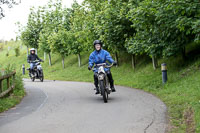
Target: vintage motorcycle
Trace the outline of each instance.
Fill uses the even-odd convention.
[[[109,67],[106,63],[100,63],[102,64],[97,64],[96,63],[95,68],[97,68],[98,72],[97,73],[99,88],[100,93],[103,98],[105,104],[106,103],[108,102],[108,95],[112,92],[109,86],[110,86],[109,83],[109,82],[106,72],[105,73],[104,68],[110,68],[114,65],[112,63]],[[97,69],[93,69],[93,71],[95,70]]]
[[[41,82],[43,82],[44,78],[43,70],[40,62],[44,62],[42,61],[41,61],[35,60],[37,61],[32,61],[29,63],[35,63],[33,70],[33,72],[30,71],[30,68],[26,69],[29,70],[29,76],[34,83],[35,79],[40,79]]]

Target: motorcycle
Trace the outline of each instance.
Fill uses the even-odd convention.
[[[29,67],[27,70],[29,70],[29,76],[34,83],[35,79],[40,79],[41,82],[43,82],[44,78],[43,70],[40,62],[44,62],[43,61],[39,61],[35,60],[37,61],[32,61],[29,63],[35,63],[32,74]]]
[[[109,86],[109,82],[106,72],[105,73],[104,68],[110,68],[114,65],[112,63],[109,67],[106,63],[102,63],[100,64],[96,64],[95,67],[96,68],[98,69],[97,75],[98,79],[99,89],[101,96],[103,97],[104,103],[107,103],[108,101],[108,95],[112,92]],[[97,69],[92,69],[93,71]]]

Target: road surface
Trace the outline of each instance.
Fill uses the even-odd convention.
[[[167,125],[166,112],[166,107],[163,102],[154,96],[140,90],[117,86],[116,87],[117,92],[111,94],[108,103],[103,103],[102,97],[95,95],[94,86],[90,83],[71,82],[59,81],[49,81],[47,80],[42,83],[38,81],[32,82],[28,79],[24,79],[25,86],[27,93],[27,95],[20,104],[6,112],[0,114],[0,133],[165,133]]]

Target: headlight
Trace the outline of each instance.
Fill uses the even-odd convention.
[[[98,76],[99,80],[103,80],[104,79],[104,75],[102,74],[101,74]]]

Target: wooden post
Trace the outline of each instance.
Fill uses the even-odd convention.
[[[9,79],[11,78],[7,78],[7,89],[11,88],[10,87],[10,80]]]
[[[16,86],[15,85],[15,73],[13,76],[13,80],[12,85]]]
[[[3,88],[3,82],[2,81],[4,80],[0,80],[0,94],[2,92]]]

